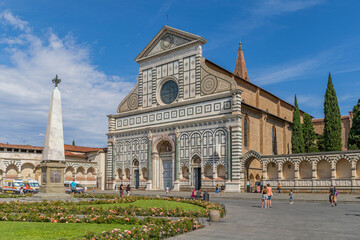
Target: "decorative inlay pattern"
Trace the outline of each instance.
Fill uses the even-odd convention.
[[[202,79],[201,85],[201,89],[202,93],[207,95],[210,94],[211,94],[216,90],[218,83],[215,77],[210,75],[211,76],[207,76],[203,81]]]
[[[207,117],[217,115],[220,113],[229,113],[233,110],[228,106],[231,106],[231,97],[227,98],[198,103],[194,104],[190,104],[187,106],[177,107],[171,109],[171,115],[168,110],[162,110],[154,111],[150,113],[145,113],[116,119],[116,130],[121,130],[129,128],[145,126],[150,125],[155,123],[158,124],[170,122],[180,121],[188,119],[192,119],[196,118]],[[136,121],[133,119],[136,118]]]
[[[138,106],[138,96],[137,94],[133,94],[129,97],[128,101],[128,105],[129,109],[131,109],[132,110],[137,108]]]

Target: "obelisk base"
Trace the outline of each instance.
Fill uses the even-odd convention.
[[[71,195],[65,193],[64,180],[64,172],[66,164],[62,161],[43,161],[40,165],[42,172],[42,181],[39,193],[33,197],[40,198],[47,200],[59,200],[69,198],[71,198]]]

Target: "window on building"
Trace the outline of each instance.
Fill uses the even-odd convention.
[[[244,121],[244,135],[243,133],[244,139],[244,146],[247,150],[248,146],[248,120],[245,116]]]
[[[276,133],[276,129],[274,126],[272,129],[272,146],[273,154],[276,155],[277,155],[277,140]]]

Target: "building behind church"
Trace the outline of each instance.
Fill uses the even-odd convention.
[[[89,188],[96,188],[100,190],[105,190],[105,173],[106,149],[102,148],[96,148],[76,146],[64,144],[65,156],[65,160],[66,164],[64,180],[67,181],[72,181],[73,179],[77,182]],[[4,179],[36,179],[41,185],[42,175],[40,165],[43,155],[42,156],[43,147],[27,145],[17,145],[4,143],[0,143],[0,186],[2,186]]]

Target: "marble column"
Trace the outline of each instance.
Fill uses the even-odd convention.
[[[150,130],[148,133],[148,166],[147,164],[148,170],[148,180],[146,184],[146,190],[151,190],[152,188],[152,133]]]

